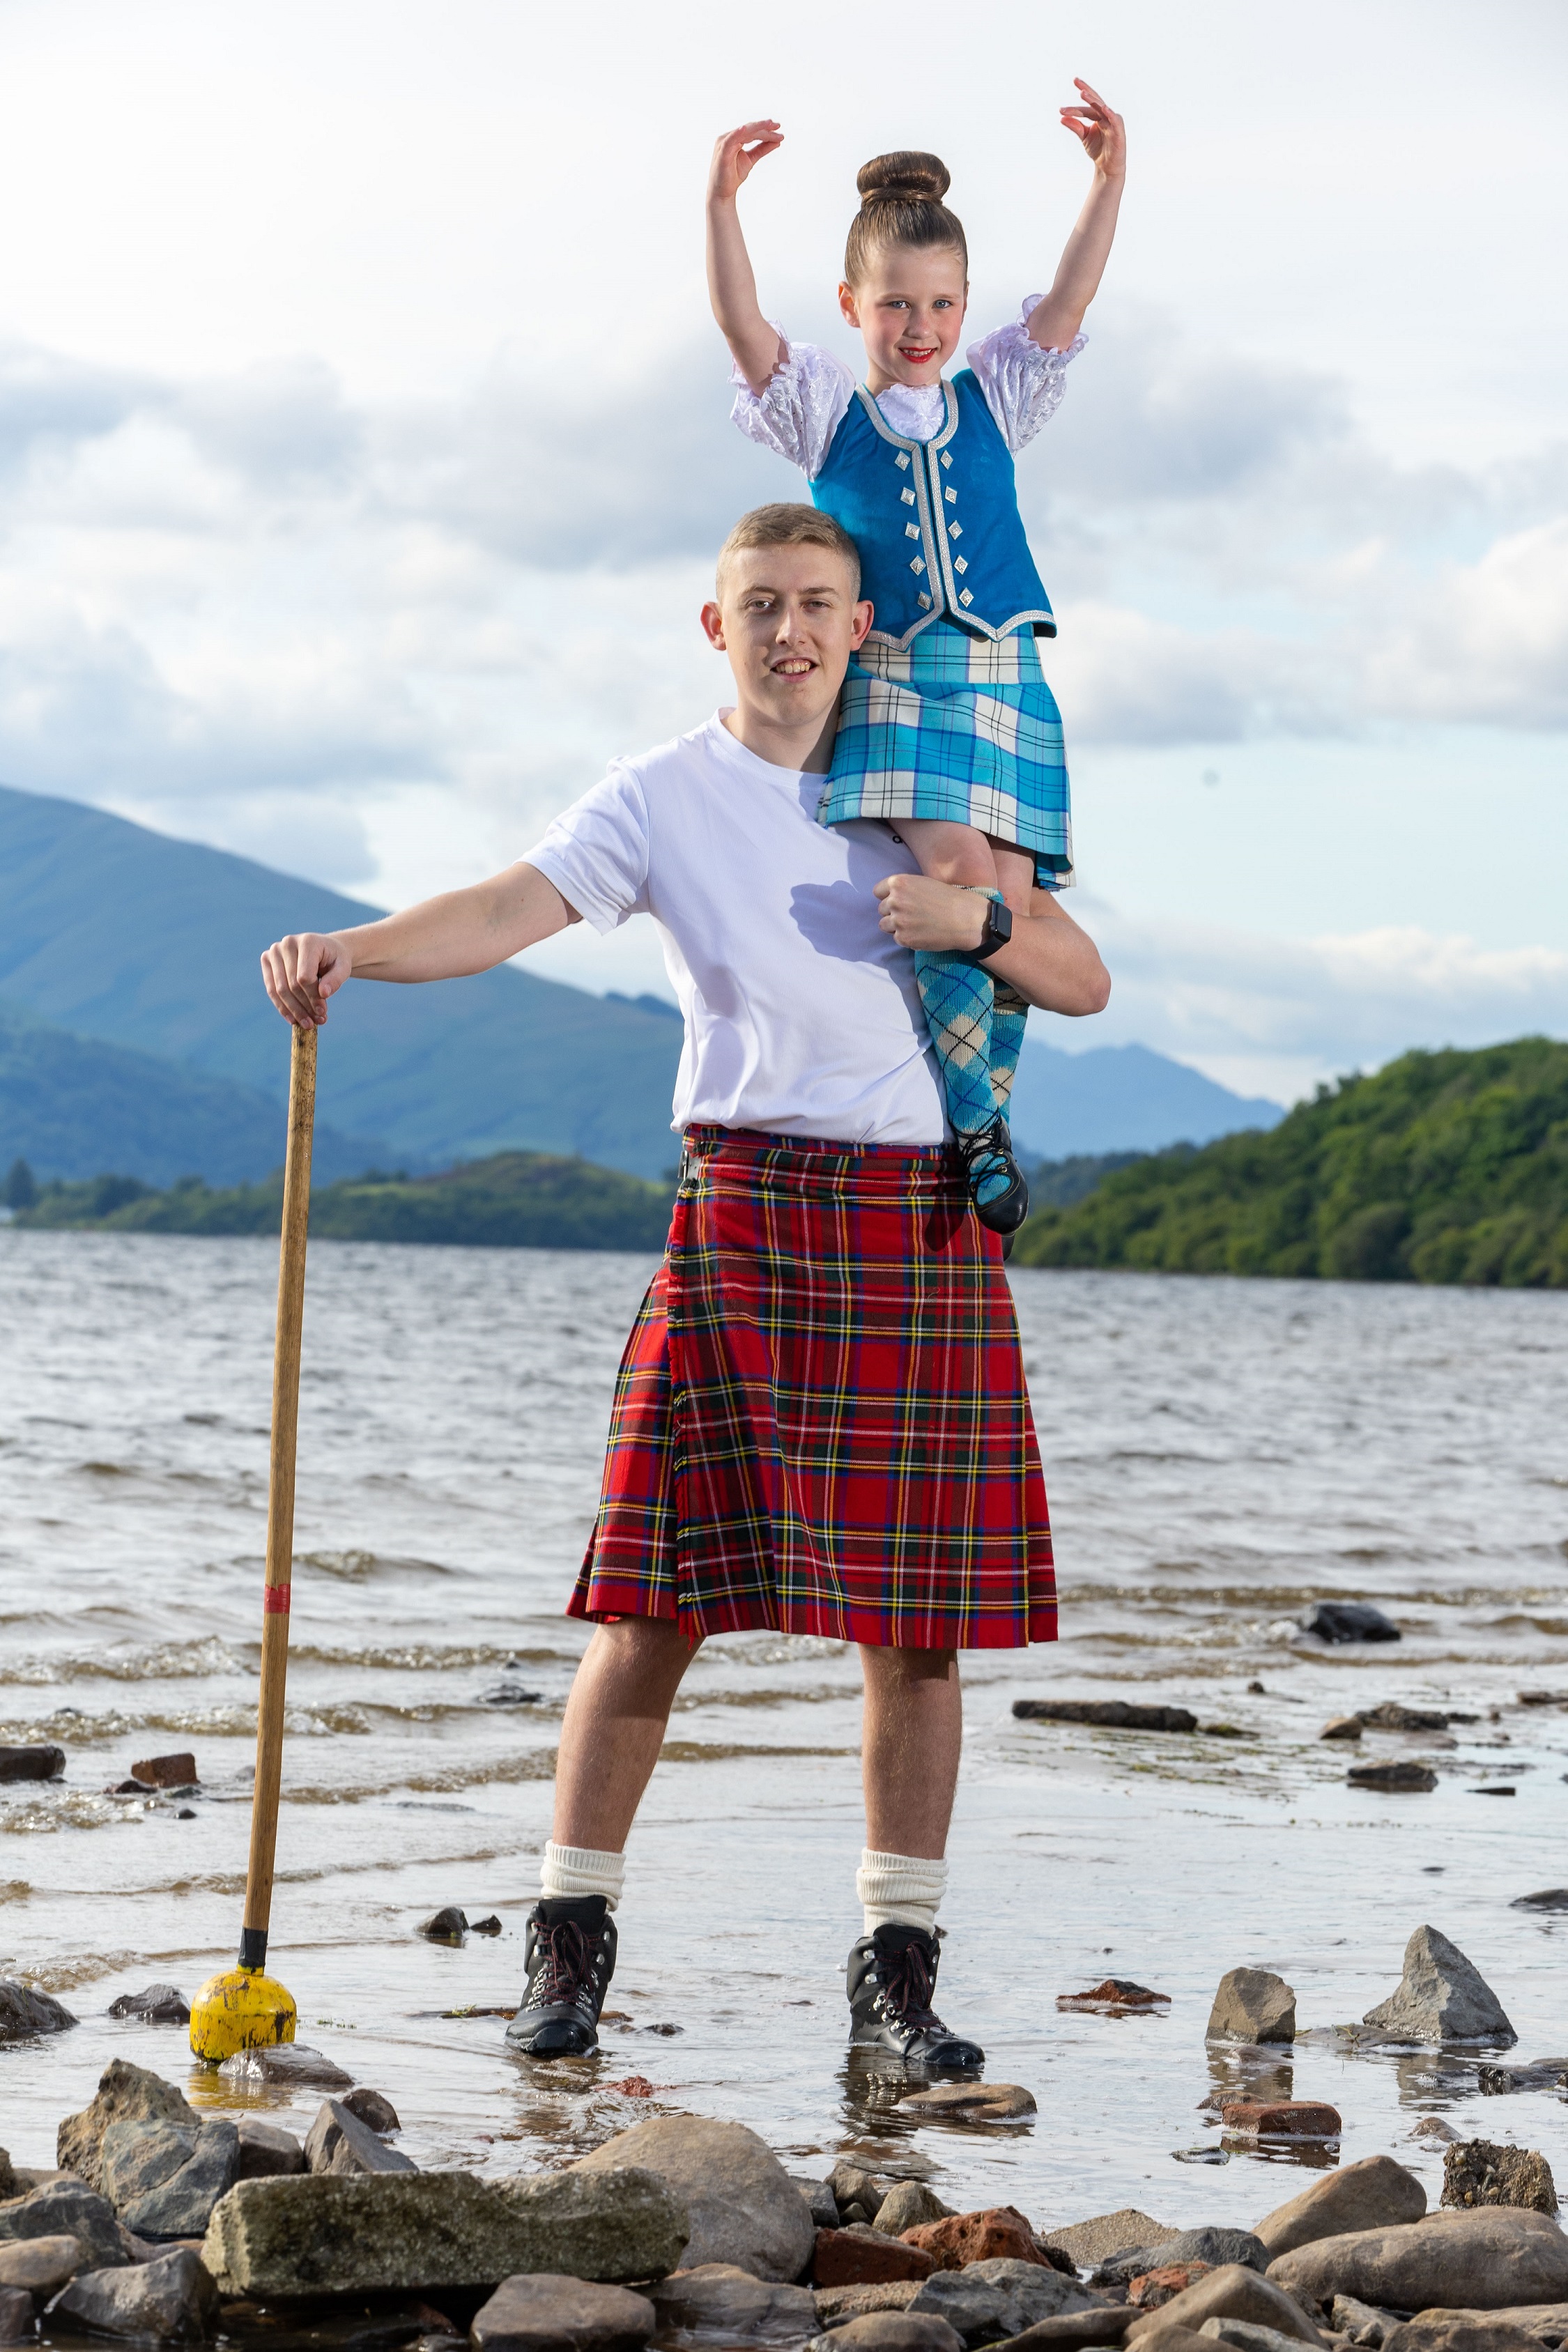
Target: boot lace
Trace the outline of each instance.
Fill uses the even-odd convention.
[[[946,2029],[931,2006],[935,1977],[924,1950],[917,1944],[909,1944],[897,1952],[879,1957],[877,1965],[882,2002],[896,2017],[900,2025],[912,2030],[946,2033]]]
[[[530,2006],[577,2005],[585,1979],[591,1974],[595,1946],[581,1926],[574,1921],[562,1921],[552,1927],[541,1925],[537,1938],[543,1951],[535,1969]]]

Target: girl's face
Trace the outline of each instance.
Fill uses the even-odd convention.
[[[862,332],[868,365],[867,381],[873,394],[896,383],[921,389],[936,383],[958,346],[968,301],[963,257],[954,248],[893,246],[874,249],[868,274],[857,288],[841,282],[838,297],[845,320]]]

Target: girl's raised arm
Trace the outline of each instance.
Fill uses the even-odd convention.
[[[707,265],[712,310],[734,359],[754,394],[762,394],[779,361],[779,338],[760,310],[753,274],[738,216],[737,193],[757,162],[776,150],[784,138],[776,121],[757,121],[723,134],[716,142],[707,194]]]
[[[1123,121],[1085,81],[1075,78],[1081,103],[1061,109],[1061,123],[1078,136],[1094,165],[1095,177],[1089,195],[1064,249],[1052,287],[1029,317],[1026,331],[1034,342],[1045,349],[1065,351],[1070,346],[1100,282],[1113,240],[1125,173],[1126,144]]]

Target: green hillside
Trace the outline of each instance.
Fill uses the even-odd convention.
[[[0,1002],[0,1170],[22,1159],[39,1178],[84,1179],[109,1166],[152,1186],[196,1171],[218,1185],[261,1178],[280,1162],[287,1135],[285,1107],[263,1092],[146,1054],[74,1035]],[[323,1122],[315,1132],[316,1164],[324,1180],[361,1171],[390,1156],[383,1141],[342,1136]]]
[[[500,1154],[427,1178],[375,1174],[337,1181],[312,1192],[310,1238],[489,1246],[661,1251],[668,1230],[671,1190],[574,1159],[519,1152]],[[216,1235],[276,1234],[280,1223],[281,1181],[215,1192],[195,1179],[184,1179],[167,1191],[155,1191],[114,1174],[86,1182],[39,1186],[34,1204],[16,1213],[16,1227]]]
[[[1568,1286],[1568,1044],[1531,1037],[1480,1051],[1411,1052],[1371,1077],[1351,1077],[1292,1110],[1272,1132],[1232,1135],[1202,1149],[1168,1150],[1112,1173],[1078,1204],[1037,1211],[1019,1234],[1016,1265],[1113,1267],[1178,1272],[1552,1287]]]
[[[12,1004],[82,1036],[141,1051],[282,1099],[288,1086],[288,1033],[262,993],[257,959],[268,941],[291,929],[330,929],[370,920],[380,909],[235,856],[161,835],[79,803],[0,788],[0,992]],[[346,1135],[385,1137],[389,1150],[426,1167],[517,1147],[572,1154],[653,1177],[678,1156],[668,1120],[683,1030],[672,1008],[601,998],[506,967],[427,988],[353,983],[335,1003],[321,1046],[319,1116]]]

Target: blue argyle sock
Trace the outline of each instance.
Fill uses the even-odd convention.
[[[949,1119],[961,1140],[981,1134],[997,1118],[991,1064],[994,983],[984,969],[962,954],[918,950],[915,957],[916,977],[932,1042],[942,1068]],[[983,1203],[1005,1192],[1012,1181],[1011,1171],[999,1160],[984,1154],[971,1161],[971,1185],[975,1200]]]
[[[994,1107],[1005,1118],[1010,1116],[1010,1102],[1028,1010],[1027,1002],[1016,990],[1003,981],[994,981],[991,1036],[990,1066]]]

